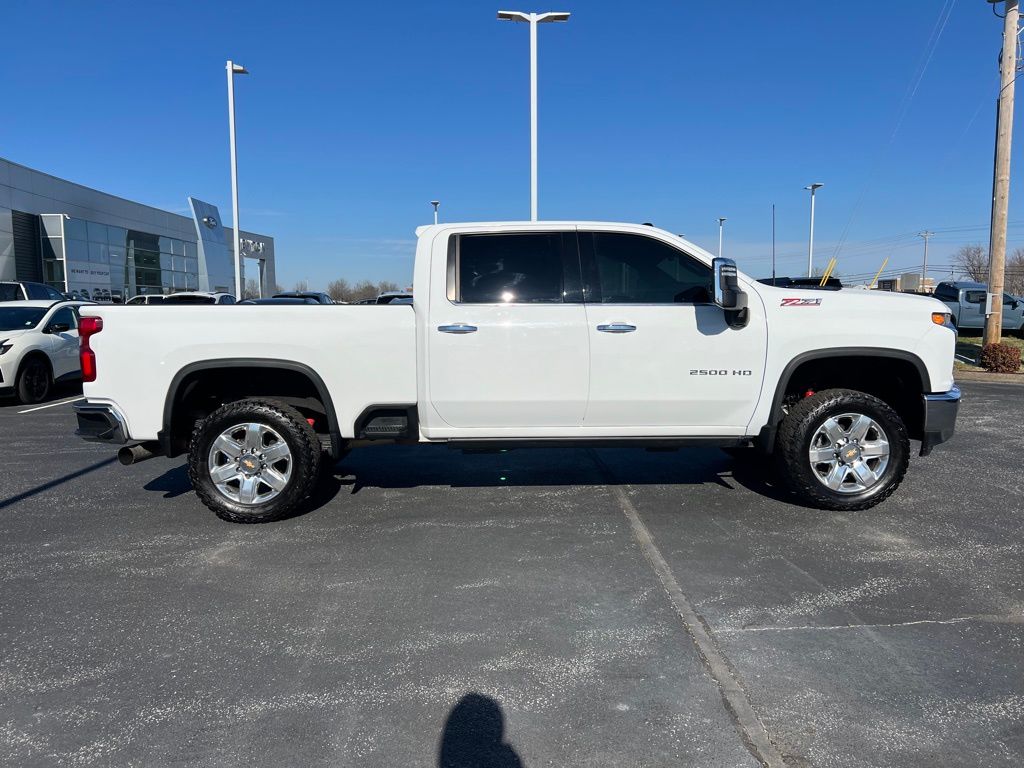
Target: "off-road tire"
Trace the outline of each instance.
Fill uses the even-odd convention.
[[[222,519],[229,522],[251,524],[277,521],[292,514],[308,501],[320,474],[321,456],[321,444],[316,432],[296,409],[283,403],[264,399],[247,399],[229,403],[219,408],[197,424],[191,436],[188,457],[188,474],[197,495],[204,504]],[[287,485],[274,498],[263,504],[247,505],[230,500],[219,491],[210,476],[208,458],[212,442],[226,429],[243,422],[250,423],[261,423],[277,431],[288,445],[294,465]]]
[[[45,401],[53,390],[54,384],[52,373],[48,362],[40,356],[32,356],[23,362],[16,378],[16,390],[19,401],[24,404],[33,405]],[[38,388],[39,377],[42,377],[42,389]]]
[[[896,412],[882,400],[862,392],[844,389],[828,389],[803,399],[791,408],[779,428],[775,451],[778,469],[791,493],[810,506],[825,510],[853,511],[871,508],[889,497],[899,486],[906,472],[909,461],[909,441],[905,424]],[[868,489],[858,493],[840,493],[827,487],[816,478],[808,457],[811,441],[818,427],[829,417],[844,413],[858,413],[870,417],[884,429],[889,443],[889,461],[880,480]]]

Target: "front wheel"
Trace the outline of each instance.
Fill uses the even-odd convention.
[[[783,474],[791,491],[815,507],[834,510],[862,510],[878,504],[894,492],[904,477],[909,462],[909,441],[905,425],[897,413],[882,400],[862,392],[842,389],[824,390],[802,400],[790,409],[779,430],[777,452]]]
[[[273,401],[248,399],[225,404],[197,424],[191,439],[188,460],[188,473],[197,494],[204,504],[224,520],[240,523],[258,523],[275,521],[287,516],[308,500],[320,471],[321,447],[316,433],[301,414],[290,406]]]
[[[31,357],[23,363],[17,376],[16,389],[19,400],[25,404],[33,405],[44,401],[49,395],[53,385],[53,380],[49,365],[40,357]]]

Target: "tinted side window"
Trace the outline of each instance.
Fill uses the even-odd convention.
[[[952,286],[941,284],[934,290],[934,297],[944,301],[958,301],[958,290]]]
[[[512,233],[502,234],[459,235],[454,250],[454,268],[450,268],[449,298],[462,303],[561,303],[565,301],[579,301],[578,257],[573,233]]]
[[[45,286],[45,290],[47,294],[47,298],[55,300],[60,300],[64,298],[63,294],[49,286]]]
[[[652,238],[631,234],[598,232],[583,236],[588,238],[595,271],[591,276],[591,301],[605,303],[642,303],[646,304],[707,303],[711,301],[711,269],[673,246]]]
[[[53,314],[49,322],[50,325],[59,323],[68,325],[71,330],[77,328],[76,316],[70,307],[63,307]]]
[[[220,304],[234,304],[235,302],[234,298],[227,296],[221,296],[218,302]]]
[[[984,304],[986,300],[986,292],[981,290],[969,290],[965,292],[964,302],[969,303]]]
[[[44,287],[43,286],[31,283],[26,283],[25,286],[28,298],[33,300],[38,299],[44,300],[49,298]]]
[[[7,283],[3,284],[0,284],[0,301],[13,301],[22,299],[20,288],[17,284]]]

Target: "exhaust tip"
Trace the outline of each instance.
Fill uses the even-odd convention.
[[[127,466],[146,460],[155,456],[159,448],[159,442],[153,442],[141,443],[130,446],[125,446],[119,449],[117,455],[119,461],[122,465]]]

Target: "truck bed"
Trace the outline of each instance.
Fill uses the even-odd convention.
[[[102,317],[104,329],[90,339],[97,358],[97,380],[84,385],[84,394],[90,401],[114,403],[123,415],[132,440],[154,440],[162,427],[163,405],[172,380],[185,367],[206,361],[221,362],[225,368],[250,360],[275,360],[307,367],[318,374],[333,397],[339,423],[350,426],[366,407],[379,403],[416,403],[416,347],[414,306],[408,305],[355,306],[347,305],[297,306],[88,306],[82,308],[82,315]]]

